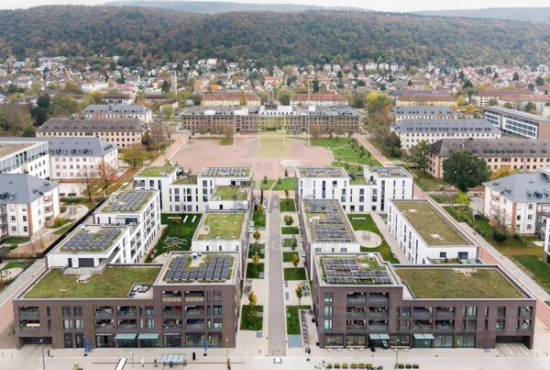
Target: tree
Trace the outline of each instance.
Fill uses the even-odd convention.
[[[491,180],[495,180],[500,178],[512,175],[516,173],[518,171],[511,168],[507,166],[504,166],[500,168],[491,173]]]
[[[427,168],[429,164],[429,157],[431,150],[431,145],[427,140],[423,140],[418,143],[410,148],[408,154],[408,159],[414,166],[416,168],[421,169],[425,173]]]
[[[30,112],[36,126],[40,126],[48,120],[51,102],[50,95],[44,94],[38,97],[36,105]]]
[[[116,181],[117,179],[117,171],[111,166],[110,165],[105,163],[101,163],[99,166],[98,171],[99,181],[101,182],[103,190],[106,192],[112,183]]]
[[[169,92],[170,90],[170,85],[168,81],[168,80],[165,79],[162,84],[161,87],[161,91],[165,93]]]
[[[290,101],[294,95],[293,91],[287,88],[281,88],[283,89],[279,89],[276,93],[276,100],[280,102],[282,105],[286,105],[286,106],[290,105]]]
[[[256,242],[256,247],[258,243],[258,242],[261,237],[262,234],[261,233],[257,228],[253,234],[253,236]]]
[[[506,217],[500,210],[496,210],[498,211],[491,217],[490,223],[492,228],[491,230],[493,239],[498,242],[503,242],[508,238],[509,234],[509,230],[506,224]]]
[[[321,129],[320,125],[316,124],[312,124],[314,125],[310,125],[310,133],[313,138],[314,139],[318,139],[321,134]]]
[[[299,301],[299,305],[301,305],[301,301],[303,294],[303,289],[301,285],[298,285],[298,286],[295,291],[297,297]]]
[[[298,253],[294,253],[292,256],[292,260],[291,260],[293,267],[294,265],[295,272],[296,274],[297,270],[297,267],[300,261],[300,258]]]
[[[292,225],[294,221],[292,216],[290,215],[285,215],[284,217],[284,221],[287,226],[288,226]]]
[[[77,113],[79,110],[79,105],[77,101],[73,97],[66,95],[57,95],[51,100],[51,104],[49,108],[49,115],[52,117],[68,116]]]
[[[366,107],[369,113],[375,113],[383,110],[388,107],[392,104],[392,99],[387,94],[383,93],[372,92],[366,96]]]
[[[503,104],[503,107],[510,109],[513,109],[513,105],[509,102],[507,102]]]
[[[163,131],[169,141],[175,133],[177,128],[176,124],[173,123],[168,121],[165,121],[162,125]]]
[[[138,166],[142,165],[147,157],[147,153],[143,146],[138,144],[130,147],[122,151],[122,157],[124,161],[130,165],[134,170]]]
[[[544,78],[542,76],[538,76],[535,81],[536,85],[539,86],[543,86],[545,83]]]
[[[489,180],[489,170],[485,161],[479,158],[473,154],[463,150],[455,152],[447,159],[443,162],[443,177],[444,181],[455,186],[461,191],[466,192],[468,188],[478,186],[483,182]]]
[[[255,323],[257,318],[257,306],[256,308],[257,302],[257,297],[254,291],[251,291],[248,296],[249,304],[249,318],[251,322]]]
[[[467,216],[468,207],[470,203],[470,201],[466,193],[461,191],[459,191],[456,201],[456,202],[459,206],[458,209],[459,216],[460,215],[463,219],[466,214]]]
[[[519,74],[516,72],[514,72],[513,76],[512,81],[519,81]]]
[[[529,102],[526,103],[524,110],[527,112],[536,112],[537,110],[535,103],[529,101]]]
[[[494,98],[493,98],[489,100],[488,105],[491,106],[497,106],[498,104],[498,99]]]
[[[284,190],[285,196],[285,200],[287,204],[289,201],[289,190],[287,189]]]
[[[170,120],[175,113],[175,110],[173,106],[169,104],[166,104],[161,107],[161,112],[163,116],[163,117],[166,121]]]
[[[386,137],[384,141],[383,142],[383,147],[382,147],[384,154],[393,156],[394,157],[400,157],[401,155],[401,142],[399,136],[394,132],[390,132]]]
[[[232,138],[234,135],[234,126],[231,124],[224,124],[221,128],[221,135],[222,133],[224,137],[228,138]]]
[[[257,252],[253,254],[252,257],[253,271],[255,276],[258,272],[258,268],[260,260],[260,257],[258,253]]]
[[[83,187],[84,187],[83,191],[88,197],[89,202],[93,201],[92,200],[92,196],[93,186],[97,180],[97,172],[93,170],[88,168],[82,172],[81,179],[82,179]]]
[[[101,104],[103,103],[104,95],[100,90],[95,90],[91,92],[90,91],[89,97],[90,103],[95,104]]]
[[[262,204],[258,204],[256,208],[256,212],[260,214],[263,214],[264,210],[264,208]]]

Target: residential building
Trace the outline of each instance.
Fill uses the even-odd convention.
[[[339,201],[344,211],[349,213],[386,212],[388,201],[392,199],[409,199],[413,197],[414,182],[411,173],[400,167],[373,167],[363,166],[363,173],[350,175],[343,168],[325,167],[300,167],[296,169],[296,201],[298,205],[302,199],[333,199]]]
[[[406,119],[398,122],[391,127],[392,131],[395,132],[401,141],[401,149],[408,150],[423,140],[432,143],[439,140],[449,138],[464,138],[487,139],[497,139],[501,137],[501,131],[486,120],[482,119],[418,119]]]
[[[32,139],[27,140],[16,138],[0,138],[0,174],[27,174],[48,180],[51,176],[50,171],[50,159],[48,149],[48,144],[45,140],[40,142],[35,141]]]
[[[490,107],[492,102],[492,106],[496,106],[501,97],[505,97],[509,95],[517,95],[519,91],[515,90],[509,90],[490,89],[486,90],[480,90],[473,93],[471,98],[472,102],[474,99],[479,107]],[[526,94],[531,94],[527,89],[521,93]]]
[[[159,192],[161,212],[167,212],[170,208],[169,186],[177,179],[179,169],[174,166],[160,166],[158,167],[145,167],[136,174],[133,179],[133,188],[140,190],[158,190]]]
[[[396,101],[396,107],[405,106],[432,106],[453,107],[457,108],[457,101],[450,94],[434,93],[419,94],[413,93],[406,94],[398,95]]]
[[[392,109],[392,113],[395,117],[396,122],[407,119],[420,120],[432,120],[436,119],[440,120],[445,119],[457,119],[457,113],[452,109],[448,107],[436,106],[399,106]]]
[[[179,115],[182,119],[182,129],[194,132],[220,132],[225,125],[234,125],[236,132],[256,132],[261,129],[276,129],[294,132],[307,132],[308,128],[314,125],[319,126],[322,132],[339,131],[344,133],[358,132],[362,126],[362,115],[350,107],[288,106],[281,106],[272,103],[257,107],[190,107],[186,109]]]
[[[70,272],[86,272],[86,268],[68,269],[50,268],[34,280],[30,286],[13,301],[15,320],[15,335],[19,341],[19,348],[25,344],[41,342],[59,348],[153,347],[194,348],[204,348],[207,340],[210,348],[235,348],[238,328],[240,293],[241,268],[235,253],[205,253],[175,252],[170,254],[164,264],[109,264],[96,274],[76,276]],[[75,280],[81,283],[75,286]]]
[[[492,171],[496,171],[502,168],[508,168],[520,171],[535,171],[539,168],[550,166],[550,141],[540,140],[532,140],[509,138],[502,138],[493,140],[477,139],[469,138],[471,139],[446,139],[440,140],[432,144],[432,149],[430,155],[428,169],[428,173],[440,180],[443,176],[443,162],[450,157],[452,153],[460,150],[464,150],[470,152],[483,159],[487,162],[488,168]]]
[[[345,107],[349,106],[348,100],[344,95],[336,94],[297,94],[292,97],[291,102],[291,106],[336,106]]]
[[[50,138],[51,137],[98,137],[107,141],[115,145],[119,148],[124,148],[143,143],[141,142],[147,130],[145,123],[137,118],[131,119],[115,119],[91,118],[87,119],[73,118],[51,118],[36,130],[36,136],[41,138],[44,137]]]
[[[499,106],[503,106],[508,103],[511,104],[514,109],[521,110],[525,111],[526,105],[530,102],[535,104],[536,110],[537,112],[542,113],[544,108],[546,104],[550,103],[550,96],[541,94],[521,94],[517,95],[508,95],[500,97],[498,104]]]
[[[317,322],[319,347],[333,349],[343,348],[358,349],[377,347],[393,348],[495,348],[498,343],[521,343],[529,348],[533,347],[535,325],[536,301],[528,292],[519,287],[515,281],[496,265],[469,265],[451,264],[420,266],[416,265],[391,265],[383,261],[379,254],[318,254],[315,259],[315,271],[313,281],[313,304]]]
[[[89,105],[80,113],[84,118],[121,119],[132,119],[136,118],[147,124],[152,121],[152,111],[141,105],[119,104],[118,105],[102,104],[98,105]]]
[[[205,94],[202,99],[201,105],[204,106],[217,107],[222,106],[227,107],[252,106],[261,106],[261,99],[254,92],[246,91],[234,91],[232,92],[217,92]],[[246,104],[241,104],[243,101],[243,97]]]
[[[444,214],[427,200],[393,200],[389,202],[388,221],[388,229],[411,264],[430,264],[440,260],[477,260],[478,254],[478,246],[471,241],[466,235],[455,226],[454,222],[450,220],[448,215]]]
[[[550,181],[548,169],[540,169],[535,173],[518,173],[484,183],[484,205],[483,212],[485,216],[491,220],[497,220],[504,223],[512,233],[522,235],[535,235],[542,237],[546,230],[547,219],[550,214]]]
[[[486,107],[484,111],[484,118],[502,131],[508,134],[533,139],[539,139],[550,140],[550,118],[546,118],[532,114],[502,107],[493,106],[491,107]]]

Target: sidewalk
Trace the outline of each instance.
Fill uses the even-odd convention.
[[[392,235],[390,233],[386,225],[378,213],[373,212],[371,215],[374,221],[394,254],[401,264],[406,264],[410,263],[407,258],[404,252],[400,249]]]

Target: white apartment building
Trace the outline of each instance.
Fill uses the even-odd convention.
[[[248,210],[251,205],[252,194],[251,190],[252,184],[252,169],[247,167],[206,167],[198,175],[180,174],[180,170],[175,167],[152,167],[143,169],[134,179],[134,189],[155,189],[161,191],[162,211],[169,213],[219,211],[241,211]]]
[[[348,174],[343,168],[325,167],[301,167],[296,169],[296,200],[298,205],[302,199],[334,199],[340,201],[343,210],[349,213],[386,212],[388,201],[392,199],[409,199],[413,197],[414,184],[412,175],[404,169],[399,167],[369,167],[365,166],[362,174]]]
[[[517,136],[533,139],[541,139],[550,140],[550,119],[508,108],[492,106],[493,107],[486,107],[484,111],[484,118],[496,127],[506,133]]]
[[[519,173],[487,182],[483,184],[485,188],[484,203],[484,214],[487,218],[492,219],[496,217],[500,217],[512,233],[523,235],[535,235],[542,236],[547,227],[547,219],[550,214],[550,181],[548,169],[540,169],[535,173]]]
[[[478,252],[478,247],[473,243],[457,228],[452,220],[441,212],[429,201],[425,200],[390,200],[387,225],[390,232],[411,264],[431,264],[438,260],[452,261],[477,260]]]
[[[90,105],[81,112],[81,115],[86,118],[98,118],[121,119],[129,119],[136,118],[146,123],[150,123],[152,120],[152,111],[149,109],[141,105],[131,105],[123,104],[115,105],[102,104],[98,105]]]
[[[31,237],[47,226],[52,225],[54,218],[58,216],[60,211],[58,188],[57,183],[46,180],[27,174],[0,174],[0,237],[9,236]]]
[[[51,176],[50,169],[50,159],[48,151],[48,143],[45,141],[38,142],[31,138],[27,139],[19,138],[0,138],[0,174],[27,174],[48,180]]]
[[[349,106],[348,100],[344,95],[336,94],[319,94],[297,94],[292,97],[291,102],[291,106],[336,106],[345,107]]]
[[[428,141],[430,144],[442,139],[457,138],[496,139],[500,138],[502,134],[500,130],[484,119],[451,119],[439,120],[433,119],[429,120],[417,119],[406,119],[398,122],[392,126],[392,131],[395,132],[401,141],[401,146],[404,150],[408,150],[422,141]]]
[[[419,120],[446,119],[458,119],[457,114],[454,110],[449,107],[437,106],[399,106],[392,109],[392,113],[395,117],[395,121],[398,122],[402,120],[411,119]]]

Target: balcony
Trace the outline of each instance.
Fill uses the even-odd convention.
[[[428,318],[432,317],[432,313],[430,310],[423,308],[415,308],[413,311],[413,316],[416,318]]]
[[[166,303],[173,302],[181,302],[182,298],[181,292],[180,294],[178,291],[178,294],[163,294],[162,297],[162,302],[168,302]]]
[[[38,318],[39,316],[39,312],[38,308],[34,309],[20,309],[19,314],[20,318]]]
[[[366,296],[366,295],[359,294],[355,294],[353,295],[348,295],[347,298],[347,303],[348,305],[353,304],[362,304],[362,305],[366,304],[367,299]]]
[[[95,329],[98,330],[111,330],[115,329],[115,325],[114,320],[100,320],[95,322]]]
[[[119,323],[118,328],[118,329],[122,331],[131,330],[137,330],[137,323],[127,322],[125,323]]]
[[[378,294],[371,294],[369,297],[369,304],[374,305],[386,305],[389,303],[389,299],[386,295]]]
[[[203,309],[189,309],[185,311],[185,316],[188,317],[203,317],[205,314],[205,310]]]
[[[169,330],[182,329],[182,325],[180,321],[178,320],[171,320],[169,321],[165,321],[163,324],[163,328]]]
[[[455,317],[455,313],[454,311],[450,311],[444,310],[436,309],[435,314],[436,317],[441,318],[453,318]]]
[[[99,309],[96,309],[94,314],[97,316],[102,317],[113,316],[114,310],[111,308],[103,308]]]
[[[414,325],[413,328],[414,331],[417,332],[431,332],[432,330],[432,326],[430,325]]]
[[[130,309],[119,309],[117,312],[117,316],[127,317],[130,316],[135,316],[137,315],[137,311],[133,308],[128,308]]]
[[[388,325],[384,324],[376,323],[378,324],[370,324],[368,325],[369,331],[374,332],[387,332],[388,330]]]
[[[366,312],[364,311],[347,311],[347,313],[346,317],[349,318],[365,319],[366,317]]]
[[[205,329],[205,324],[204,320],[187,320],[186,323],[186,330],[201,330]]]
[[[455,328],[454,325],[450,324],[448,325],[436,325],[435,327],[435,331],[440,332],[453,332]]]
[[[181,317],[182,314],[181,307],[178,309],[169,309],[163,310],[163,316],[176,316]]]
[[[37,331],[41,330],[41,325],[39,321],[30,321],[32,322],[22,321],[20,325],[20,330],[23,331]]]
[[[189,294],[185,296],[185,302],[204,302],[204,294],[200,293],[202,294]]]

